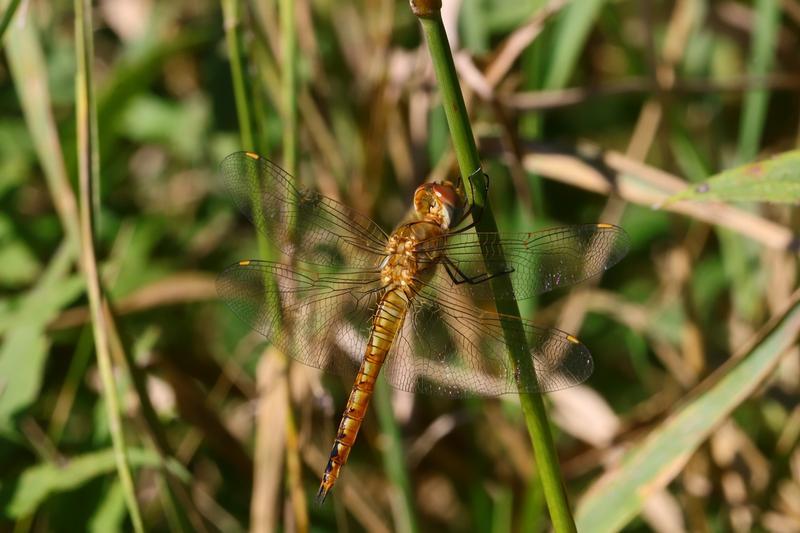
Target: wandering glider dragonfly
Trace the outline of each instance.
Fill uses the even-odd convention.
[[[219,294],[238,316],[289,355],[304,364],[355,379],[318,492],[321,502],[332,488],[349,455],[366,412],[380,370],[396,389],[454,397],[549,392],[582,383],[593,372],[593,361],[586,347],[575,337],[555,329],[544,329],[524,320],[513,320],[495,312],[494,301],[526,298],[592,277],[618,262],[628,252],[628,237],[621,228],[608,224],[578,225],[536,232],[477,234],[467,222],[469,210],[461,187],[448,182],[422,184],[414,194],[414,218],[387,235],[375,222],[335,200],[296,186],[293,178],[278,166],[253,152],[237,152],[225,158],[220,169],[233,201],[275,248],[285,253],[286,262],[243,260],[227,268],[218,279]],[[518,378],[509,360],[516,346],[533,358],[535,380]],[[498,276],[509,276],[513,290],[501,292],[489,280]]]

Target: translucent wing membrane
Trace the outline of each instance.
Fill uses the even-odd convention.
[[[445,254],[450,264],[438,270],[430,284],[448,293],[468,294],[477,299],[483,300],[495,297],[499,299],[525,299],[535,295],[582,281],[597,275],[620,261],[629,249],[629,239],[622,228],[607,224],[592,224],[557,228],[534,233],[484,234],[487,247],[488,258],[484,259],[479,235],[475,233],[462,233],[449,236],[447,240],[434,243],[421,243],[418,247],[440,251]],[[511,278],[514,293],[493,294],[490,282],[481,282],[498,275],[507,275]],[[500,256],[501,248],[504,255]]]
[[[342,204],[315,192],[296,187],[294,179],[274,163],[251,152],[237,152],[228,156],[221,164],[221,171],[229,193],[237,206],[270,241],[294,259],[326,266],[338,266],[369,267],[379,264],[385,249],[387,236],[375,222]]]
[[[585,381],[594,369],[588,349],[575,338],[558,330],[540,328],[525,320],[516,321],[476,306],[473,300],[525,298],[590,278],[617,263],[630,247],[625,231],[605,223],[554,229],[536,233],[484,234],[484,252],[477,233],[460,233],[417,244],[418,261],[437,261],[429,281],[418,280],[418,291],[388,355],[384,368],[390,384],[402,390],[449,396],[490,396],[516,392],[538,393],[559,390]],[[385,265],[387,236],[373,221],[328,197],[297,188],[290,176],[273,163],[253,153],[241,152],[228,156],[222,163],[222,174],[235,204],[271,242],[291,257],[291,266],[265,261],[243,261],[226,269],[218,278],[219,294],[238,316],[299,362],[337,374],[353,377],[362,361],[377,302],[382,294],[381,265]],[[537,380],[522,380],[512,371],[511,356],[523,351],[534,365]],[[494,295],[489,280],[495,276],[509,276],[514,290]]]
[[[588,349],[575,338],[559,330],[540,328],[526,320],[516,321],[489,311],[482,311],[456,294],[448,294],[428,285],[414,302],[398,339],[388,356],[385,370],[388,381],[396,388],[407,391],[452,397],[491,396],[517,392],[534,393],[548,392],[570,387],[585,381],[593,372],[593,362]],[[533,361],[537,377],[528,384],[523,386],[513,370],[509,348],[524,350]]]
[[[251,260],[232,265],[219,276],[217,286],[221,297],[237,316],[280,347],[284,352],[303,363],[335,374],[354,377],[363,357],[370,326],[371,313],[375,306],[379,277],[377,271],[324,271],[312,265],[300,266],[293,269],[278,263]]]

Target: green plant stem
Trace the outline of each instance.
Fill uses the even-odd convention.
[[[289,117],[284,125],[284,165],[291,175],[296,172],[296,99],[295,95],[296,79],[295,61],[296,37],[294,18],[294,2],[290,0],[282,0],[280,5],[284,55],[283,86],[283,101],[285,117]],[[256,148],[252,130],[250,107],[247,98],[247,90],[243,70],[239,31],[240,22],[236,0],[222,0],[227,44],[242,145],[244,149],[251,150]],[[286,423],[287,439],[287,478],[292,495],[292,506],[298,531],[307,529],[308,521],[307,511],[301,489],[301,472],[297,438],[297,430],[291,406],[291,401],[287,394],[287,419]],[[263,217],[260,188],[265,178],[253,180],[251,187],[253,215],[257,218]],[[267,260],[274,260],[279,254],[263,235],[258,234],[258,246],[260,255]],[[275,281],[270,277],[264,281],[266,286],[272,285]],[[280,352],[280,357],[286,359],[286,355]],[[266,145],[266,137],[260,140]]]
[[[74,402],[80,383],[91,360],[92,350],[92,329],[87,325],[82,328],[61,390],[51,416],[48,434],[55,445],[58,446]]]
[[[396,511],[396,530],[401,531],[415,532],[419,530],[412,503],[412,495],[408,476],[406,468],[401,436],[396,419],[392,411],[391,394],[385,379],[381,377],[376,385],[374,393],[374,403],[381,430],[386,439],[382,452],[385,468],[392,485],[396,488],[398,497],[397,506],[392,506]]]
[[[76,88],[76,115],[77,121],[80,223],[82,265],[86,281],[92,319],[96,353],[103,388],[102,392],[107,410],[108,422],[113,445],[115,462],[134,530],[142,533],[144,529],[127,456],[127,449],[122,428],[122,422],[110,357],[107,324],[102,307],[103,296],[100,286],[94,246],[94,221],[92,205],[93,191],[99,178],[99,159],[98,155],[96,113],[91,74],[91,62],[93,54],[90,0],[75,0]]]
[[[247,88],[242,67],[240,42],[238,29],[240,22],[237,0],[221,0],[228,53],[233,84],[235,102],[239,124],[242,147],[246,150],[255,150],[255,146],[250,119],[250,114],[247,97]]]
[[[437,1],[412,1],[412,8],[420,20],[431,55],[462,178],[466,181],[481,167],[480,160],[461,91],[447,37],[442,21],[440,11],[441,4]],[[560,532],[575,531],[575,526],[561,478],[558,459],[552,438],[543,400],[539,394],[520,394],[520,401],[533,447],[547,503],[555,531]],[[475,207],[473,213],[479,237],[483,233],[497,232],[496,222],[487,203],[485,181],[480,172],[473,187],[465,187],[470,200]],[[521,347],[510,345],[514,374],[520,377],[520,390],[532,390],[536,380],[535,369],[529,351]],[[504,316],[503,327],[507,337],[512,331],[519,331],[520,313],[516,301],[497,301],[497,311]],[[491,281],[494,292],[511,293],[511,280],[506,276],[496,276]],[[481,242],[485,257],[491,253],[493,258],[502,260],[502,251]]]
[[[283,130],[283,165],[289,174],[295,175],[297,170],[297,91],[296,52],[297,46],[295,16],[295,5],[294,0],[280,0],[280,19],[282,44],[282,104],[284,117]]]
[[[283,57],[282,61],[281,78],[283,115],[283,165],[292,177],[297,173],[297,85],[296,55],[297,45],[295,7],[295,0],[281,0],[279,6]],[[307,531],[309,526],[308,513],[302,487],[302,478],[297,426],[292,408],[290,387],[286,387],[286,480],[291,499],[294,518],[298,531]],[[277,351],[283,360],[284,378],[288,381],[289,358],[283,351]]]

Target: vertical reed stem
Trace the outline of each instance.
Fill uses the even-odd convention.
[[[446,33],[441,16],[441,0],[411,0],[412,11],[419,18],[429,48],[461,174],[465,182],[481,167],[480,160],[461,91]],[[520,394],[520,400],[537,463],[547,503],[555,531],[560,532],[576,531],[561,477],[558,459],[551,433],[542,397],[537,394]],[[487,200],[484,178],[478,173],[474,186],[465,188],[475,207],[473,211],[477,226],[478,235],[497,232],[497,225]],[[532,386],[536,381],[535,369],[529,352],[519,347],[509,346],[515,374],[520,376],[520,390],[532,390]],[[507,335],[511,331],[519,331],[520,312],[516,301],[497,301],[497,312],[509,318],[503,321],[503,328]],[[511,282],[507,276],[498,276],[491,279],[492,287],[495,293],[507,293],[512,291]],[[485,257],[490,252],[494,259],[502,259],[502,251],[481,242]]]

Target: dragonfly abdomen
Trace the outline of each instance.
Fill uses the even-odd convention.
[[[322,502],[335,483],[343,466],[346,462],[367,410],[379,372],[405,317],[408,306],[407,295],[400,289],[393,289],[386,292],[379,301],[373,320],[370,334],[364,357],[344,411],[317,496],[318,501]]]

